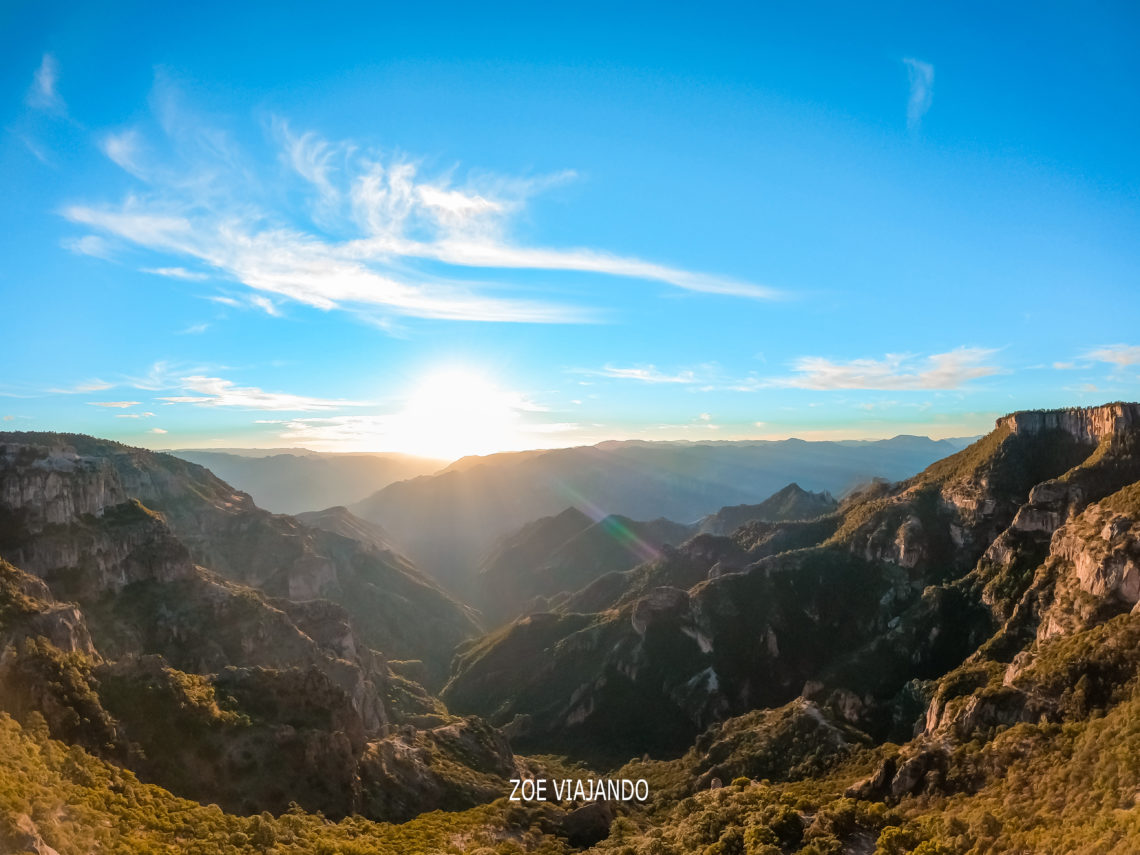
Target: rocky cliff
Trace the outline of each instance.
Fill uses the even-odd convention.
[[[1118,512],[1085,509],[1138,477],[1136,405],[1112,405],[1102,408],[1019,414],[1000,419],[991,434],[899,485],[877,485],[844,501],[836,516],[813,523],[741,528],[732,538],[701,537],[606,584],[606,596],[588,588],[565,605],[593,604],[593,615],[547,619],[538,637],[507,630],[461,653],[443,696],[457,709],[485,714],[516,729],[521,744],[556,741],[571,750],[609,745],[616,751],[681,749],[707,724],[751,708],[783,705],[801,693],[875,736],[908,738],[927,704],[915,681],[937,680],[986,647],[1008,659],[1052,625],[1088,625],[1131,608],[1139,595],[1130,523]],[[502,664],[523,640],[542,649],[541,662],[511,674]],[[629,698],[655,709],[655,727],[637,729]]]
[[[341,603],[350,613],[364,642],[394,658],[424,660],[431,681],[442,681],[455,645],[478,632],[474,614],[421,575],[405,558],[372,542],[363,528],[348,535],[304,525],[291,517],[267,513],[202,467],[174,457],[86,437],[50,434],[0,434],[0,551],[20,566],[46,577],[71,574],[88,585],[113,585],[101,567],[114,565],[124,572],[149,572],[136,564],[149,562],[149,571],[186,575],[192,562],[274,596],[300,601],[320,597]],[[165,526],[162,537],[147,527],[147,512]],[[130,566],[114,550],[133,552],[137,560]],[[103,533],[113,521],[121,527],[110,540]]]
[[[1062,431],[1082,443],[1096,443],[1104,439],[1125,434],[1140,426],[1140,405],[1133,403],[1114,403],[1097,407],[1017,412],[999,419],[996,426],[1000,428],[1007,428],[1015,434],[1037,434],[1049,431]]]
[[[454,644],[474,629],[470,615],[396,554],[361,541],[267,513],[200,467],[163,455],[80,436],[6,434],[0,445],[0,708],[21,717],[40,712],[53,736],[80,745],[182,795],[240,812],[284,811],[291,802],[334,816],[369,810],[378,818],[407,818],[410,801],[452,808],[478,803],[515,763],[502,738],[481,737],[485,755],[478,773],[464,765],[468,744],[458,736],[414,757],[396,772],[373,760],[398,730],[416,740],[419,727],[487,728],[452,718],[421,686],[389,669],[385,653],[416,660],[421,680],[443,667]],[[449,758],[446,770],[428,768],[441,758]],[[434,804],[423,788],[439,793]]]

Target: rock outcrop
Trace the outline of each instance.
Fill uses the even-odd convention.
[[[81,436],[3,434],[0,442],[0,709],[21,718],[39,712],[54,737],[77,744],[185,797],[218,804],[233,813],[284,812],[292,801],[334,817],[364,811],[379,819],[409,819],[423,787],[409,777],[381,776],[370,759],[399,727],[430,748],[419,770],[446,794],[437,807],[467,807],[502,792],[515,760],[502,737],[482,723],[455,720],[423,687],[391,671],[377,643],[420,664],[417,674],[438,679],[454,645],[474,630],[472,616],[401,558],[376,543],[307,527],[292,518],[268,514],[205,470],[175,458]],[[388,802],[366,793],[365,782],[384,787]],[[427,738],[405,723],[412,718],[433,729]]]
[[[1039,434],[1051,431],[1061,431],[1081,442],[1095,444],[1106,438],[1121,435],[1140,427],[1140,403],[1114,403],[1096,407],[1029,411],[1017,412],[998,419],[996,424],[997,428],[1007,428],[1015,434]]]
[[[461,657],[444,694],[461,710],[481,713],[504,725],[515,718],[528,721],[526,740],[561,741],[565,746],[621,740],[626,752],[664,743],[680,748],[710,722],[755,707],[785,704],[811,682],[814,698],[829,699],[837,715],[880,737],[909,738],[925,710],[909,684],[949,673],[986,644],[992,655],[1012,656],[1034,637],[1039,623],[1046,636],[1057,607],[1071,620],[1077,606],[1058,607],[1063,588],[1035,580],[1044,561],[1050,577],[1071,578],[1071,590],[1098,604],[1082,618],[1086,626],[1130,609],[1140,596],[1140,572],[1130,516],[1084,509],[1120,486],[1140,479],[1136,405],[1114,405],[1094,409],[1021,414],[998,420],[994,432],[900,485],[878,485],[847,500],[836,515],[807,524],[752,524],[730,539],[703,535],[606,584],[613,599],[588,622],[549,622],[542,643],[549,661],[506,678],[496,665],[494,694],[476,690],[513,632],[484,643],[479,657]],[[1000,688],[976,702],[937,701],[929,729],[960,733],[1048,714],[1048,703],[1024,700]],[[628,736],[626,703],[636,696],[655,709],[655,729]],[[602,591],[586,590],[558,608],[602,600]],[[1083,531],[1072,544],[1065,532],[1079,523]],[[772,550],[782,537],[801,548]]]
[[[195,563],[272,595],[299,601],[325,597],[347,608],[364,643],[395,658],[424,660],[432,682],[442,683],[455,645],[478,632],[474,615],[424,577],[403,557],[372,542],[304,525],[292,517],[270,514],[201,467],[175,457],[77,435],[0,433],[0,553],[63,590],[68,579],[81,581],[86,591],[67,589],[66,597],[89,596],[148,577],[164,581],[187,577]]]

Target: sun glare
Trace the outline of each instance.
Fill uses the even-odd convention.
[[[473,371],[458,369],[438,372],[427,377],[417,386],[402,411],[393,418],[389,435],[390,445],[408,453],[444,459],[455,459],[467,455],[480,455],[518,448],[521,440],[521,411],[527,404],[521,396],[502,389],[485,377]]]

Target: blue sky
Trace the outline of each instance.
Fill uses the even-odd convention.
[[[1136,399],[1140,362],[1140,51],[1140,11],[1128,4],[879,4],[622,4],[117,4],[109,7],[11,2],[0,8],[0,168],[7,203],[0,207],[0,293],[7,360],[0,381],[0,417],[5,428],[80,431],[153,447],[302,445],[326,450],[397,449],[444,456],[617,438],[708,439],[975,435],[1008,410]]]

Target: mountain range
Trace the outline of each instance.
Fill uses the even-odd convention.
[[[1140,461],[1134,456],[1140,407],[1119,405],[1096,410],[1011,415],[979,442],[896,485],[881,483],[848,497],[835,513],[812,521],[746,524],[727,537],[703,534],[622,575],[591,596],[590,589],[543,614],[533,614],[461,649],[443,696],[450,708],[486,715],[524,746],[532,740],[575,753],[679,752],[710,724],[755,708],[779,706],[801,696],[839,710],[846,722],[877,739],[906,740],[925,702],[914,681],[935,680],[973,656],[981,663],[1007,661],[1033,637],[1048,637],[1058,622],[1081,628],[1133,604],[1130,557],[1055,534],[1068,521],[1086,529],[1096,521],[1115,520],[1097,535],[1111,542],[1126,536],[1130,522],[1096,504],[1140,478]],[[1033,571],[1047,565],[1055,578],[1062,557],[1075,564],[1062,599],[1053,579],[1038,579]],[[1099,568],[1077,557],[1091,547],[1109,566]],[[647,703],[657,711],[651,728],[639,712]],[[1093,609],[1080,591],[1098,597],[1113,595]],[[503,661],[526,662],[525,667],[503,669]]]
[[[1140,778],[1140,403],[1099,407],[1012,413],[983,438],[899,481],[870,480],[837,502],[790,485],[765,504],[769,519],[731,506],[689,526],[591,514],[572,502],[501,537],[481,566],[504,589],[521,588],[489,633],[480,633],[475,612],[431,582],[376,528],[338,507],[302,520],[270,514],[209,472],[177,458],[76,435],[0,434],[0,851],[70,854],[95,851],[494,853],[681,855],[872,853],[1132,852],[1140,843],[1136,796]],[[648,782],[647,802],[510,803],[512,777],[591,778],[602,775]],[[626,533],[653,548],[640,556]]]
[[[300,449],[236,449],[228,450],[183,449],[170,452],[175,456],[207,468],[223,480],[249,494],[259,506],[277,513],[295,514],[335,506],[347,505],[363,499],[390,483],[436,472],[445,465],[444,461],[393,453],[323,453]]]
[[[859,442],[809,442],[798,440],[763,442],[607,442],[592,446],[501,454],[459,460],[436,474],[394,483],[348,507],[354,514],[384,527],[396,546],[421,569],[461,596],[470,596],[479,564],[497,539],[538,518],[555,515],[572,505],[597,520],[614,513],[635,520],[665,519],[691,524],[727,505],[760,503],[792,481],[809,490],[841,495],[877,477],[895,480],[907,477],[959,448],[955,441],[901,435],[890,440]]]
[[[481,563],[475,585],[475,598],[488,625],[495,626],[503,619],[548,609],[596,581],[659,557],[664,549],[677,546],[699,532],[735,529],[747,522],[769,522],[811,519],[835,510],[837,502],[825,493],[811,493],[792,483],[760,504],[727,507],[689,526],[660,518],[647,523],[612,514],[596,521],[573,506],[555,516],[539,519],[500,539]]]

